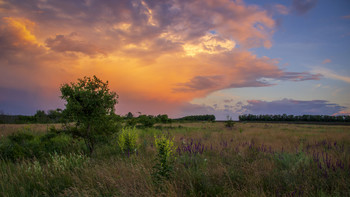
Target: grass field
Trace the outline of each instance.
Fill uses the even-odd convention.
[[[137,150],[134,154],[122,153],[117,143],[117,133],[108,143],[100,144],[91,157],[78,153],[50,154],[47,158],[11,161],[4,159],[0,162],[0,196],[350,196],[350,126],[264,123],[236,123],[233,128],[226,128],[223,122],[212,123],[194,123],[163,125],[153,128],[138,130]],[[171,177],[155,181],[154,174],[158,172],[154,167],[157,162],[157,153],[154,136],[165,135],[174,141],[175,147],[170,170]],[[12,133],[22,129],[39,135],[46,132],[51,125],[0,125],[1,142]]]

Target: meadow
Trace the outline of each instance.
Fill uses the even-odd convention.
[[[197,122],[187,123],[158,124],[151,128],[133,129],[132,138],[131,149],[124,149],[120,144],[121,130],[97,145],[92,155],[88,155],[81,141],[73,140],[71,136],[60,133],[61,125],[32,124],[28,125],[0,125],[0,152],[2,158],[0,162],[0,196],[350,196],[350,126],[305,124],[257,123],[236,122],[232,128],[227,128],[224,122]],[[161,136],[166,137],[168,144],[167,161],[162,163],[160,146],[156,140]],[[14,146],[24,146],[26,149],[15,149]]]

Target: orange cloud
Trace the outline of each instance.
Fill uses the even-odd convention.
[[[183,106],[195,98],[202,97],[217,90],[241,87],[257,87],[274,85],[264,79],[300,81],[318,79],[320,75],[315,75],[305,72],[287,72],[279,68],[277,59],[258,57],[247,50],[253,47],[271,47],[276,22],[268,12],[257,6],[244,4],[243,1],[219,0],[203,0],[189,1],[185,0],[165,1],[63,1],[38,1],[26,2],[15,0],[8,3],[7,12],[0,13],[2,20],[0,24],[0,61],[1,65],[0,82],[0,90],[5,87],[37,94],[46,98],[58,97],[60,84],[72,81],[87,75],[95,75],[110,82],[111,88],[121,96],[120,109],[125,110],[138,107],[149,112],[163,108],[176,111],[176,106]]]
[[[336,113],[332,114],[332,116],[340,116],[338,115],[343,116],[349,116],[350,115],[350,111],[348,111],[342,110],[344,111],[340,111]]]
[[[11,43],[16,46],[19,45],[23,45],[27,44],[32,45],[37,45],[38,43],[36,38],[32,33],[35,23],[27,19],[23,18],[3,17],[2,22],[6,24],[6,28],[8,32],[9,33],[18,38],[19,42]]]

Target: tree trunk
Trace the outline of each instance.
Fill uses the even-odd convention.
[[[93,152],[94,148],[94,142],[91,135],[90,130],[91,132],[91,125],[89,124],[87,128],[87,136],[86,134],[84,141],[85,139],[85,143],[89,151],[89,155],[91,156]]]

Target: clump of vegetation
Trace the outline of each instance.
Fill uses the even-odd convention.
[[[89,161],[89,158],[86,156],[81,154],[71,153],[70,153],[66,155],[60,155],[55,152],[52,154],[50,154],[50,163],[48,163],[48,167],[52,168],[53,170],[60,171],[73,170],[77,168],[81,168],[83,167],[85,163]]]
[[[63,123],[62,110],[58,108],[54,110],[48,110],[47,113],[45,111],[41,110],[37,110],[35,115],[31,116],[17,115],[8,115],[0,114],[0,124],[21,124],[40,123]]]
[[[174,163],[175,159],[174,155],[175,151],[176,148],[175,148],[173,140],[169,139],[163,135],[159,137],[155,137],[155,145],[157,150],[156,163],[154,167],[153,168],[154,170],[152,176],[153,174],[154,181],[158,183],[165,179],[166,180],[170,179],[174,171]]]
[[[148,116],[146,115],[141,115],[136,119],[139,121],[137,122],[141,124],[141,128],[149,128],[154,127],[152,126],[156,123],[156,119],[153,116],[149,115]]]
[[[177,119],[174,120],[181,121],[215,121],[216,117],[214,115],[210,115],[206,114],[208,115],[197,115],[187,116]]]
[[[0,144],[0,157],[7,160],[17,161],[23,159],[34,159],[32,158],[43,159],[53,153],[67,154],[72,153],[81,153],[85,151],[80,140],[74,139],[69,135],[63,132],[58,131],[52,128],[47,133],[43,134],[35,134],[27,128],[12,134],[5,138],[1,139]]]
[[[227,116],[227,121],[225,122],[225,126],[228,128],[233,128],[235,123],[234,122],[232,119],[232,117]]]
[[[138,135],[135,129],[136,128],[132,128],[128,127],[127,128],[123,128],[121,132],[118,136],[118,145],[120,149],[123,153],[128,153],[128,154],[136,152],[138,147]]]

